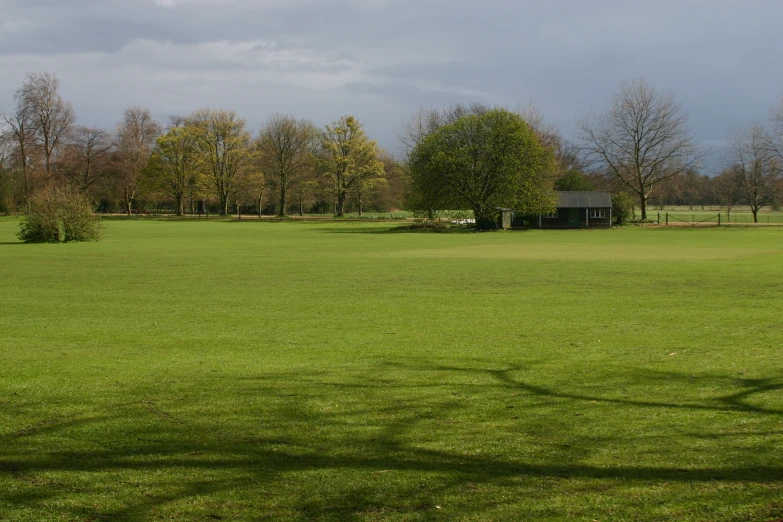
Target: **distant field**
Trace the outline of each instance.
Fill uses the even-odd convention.
[[[717,221],[716,216],[720,213],[722,223],[753,223],[753,216],[748,207],[736,207],[732,208],[730,213],[724,208],[707,206],[703,211],[701,206],[694,206],[692,210],[690,207],[681,206],[679,207],[671,207],[648,209],[648,218],[657,220],[660,215],[661,222],[665,222],[667,212],[671,221],[699,221],[711,219],[713,221]],[[783,212],[773,210],[765,208],[758,212],[758,224],[783,224]]]
[[[783,228],[655,228],[446,234],[395,232],[393,223],[121,220],[108,221],[105,241],[93,244],[21,245],[15,239],[17,220],[4,218],[0,228],[0,519],[18,521],[65,520],[443,520],[762,521],[783,518],[783,277]]]

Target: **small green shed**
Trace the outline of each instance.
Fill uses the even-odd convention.
[[[587,228],[610,228],[612,223],[612,207],[611,196],[608,191],[560,191],[556,193],[558,201],[554,212],[544,215],[529,215],[513,214],[513,226],[548,229]]]

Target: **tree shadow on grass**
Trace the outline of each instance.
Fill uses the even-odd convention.
[[[718,412],[739,413],[755,419],[773,418],[777,428],[783,409],[754,404],[754,397],[783,390],[782,379],[736,379],[715,375],[697,377],[669,372],[640,371],[627,375],[627,385],[647,389],[664,383],[715,388],[718,392],[704,399],[678,402],[652,397],[637,399],[586,392],[575,384],[564,390],[524,381],[522,367],[460,366],[408,360],[380,363],[371,371],[353,375],[332,369],[251,374],[213,383],[214,391],[199,383],[183,394],[202,397],[202,410],[189,400],[178,406],[164,398],[143,397],[106,408],[102,414],[37,423],[0,437],[0,478],[17,486],[0,490],[0,503],[42,511],[56,499],[61,511],[94,519],[133,520],[179,513],[188,516],[231,518],[238,509],[245,518],[356,520],[402,516],[421,520],[452,517],[457,513],[436,508],[445,498],[459,504],[459,515],[478,515],[510,501],[506,497],[530,496],[545,510],[551,495],[569,494],[562,481],[588,488],[599,485],[603,495],[619,495],[630,483],[643,487],[666,484],[690,484],[695,488],[722,483],[779,487],[783,481],[783,461],[773,458],[758,466],[759,444],[742,449],[744,456],[729,463],[702,458],[699,465],[644,464],[633,460],[595,463],[596,456],[628,442],[625,430],[584,440],[579,431],[553,416],[551,422],[540,421],[541,415],[570,416],[591,404],[605,404],[616,416],[661,409],[708,417]],[[701,430],[678,434],[684,440],[707,440],[746,436],[705,424]],[[493,452],[498,436],[510,430],[527,443],[525,452],[514,451],[515,439]],[[121,492],[121,506],[100,507],[100,499],[107,494],[107,479]],[[528,415],[516,428],[506,405],[511,396]],[[233,403],[217,409],[205,392],[224,393],[228,388]],[[783,436],[783,429],[768,429],[749,434],[764,439]],[[61,499],[75,493],[74,507],[63,507]]]

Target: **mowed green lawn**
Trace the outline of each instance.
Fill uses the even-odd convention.
[[[719,213],[722,224],[754,224],[753,217],[751,211],[741,210],[732,210],[731,214],[723,210],[699,210],[698,206],[695,211],[685,208],[671,208],[663,210],[654,209],[648,210],[648,218],[654,220],[660,219],[661,223],[664,223],[668,217],[670,223],[687,222],[696,223],[703,222],[717,225]],[[759,225],[774,224],[779,225],[783,223],[783,212],[779,212],[763,210],[758,213],[757,217]]]
[[[93,244],[23,245],[16,242],[17,221],[4,219],[0,229],[0,520],[73,520],[626,520],[758,521],[783,516],[783,228],[636,229],[445,234],[391,232],[389,223],[293,223],[126,220],[108,221],[105,241]]]

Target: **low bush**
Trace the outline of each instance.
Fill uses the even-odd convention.
[[[635,212],[635,201],[628,194],[620,192],[612,195],[611,197],[612,203],[612,215],[614,223],[618,225],[622,225],[627,223],[633,219]]]
[[[20,226],[18,238],[27,243],[61,242],[78,241],[96,241],[100,239],[102,234],[102,226],[99,218],[93,212],[94,208],[90,200],[85,195],[70,187],[64,186],[53,186],[38,191],[29,199],[26,211]]]

